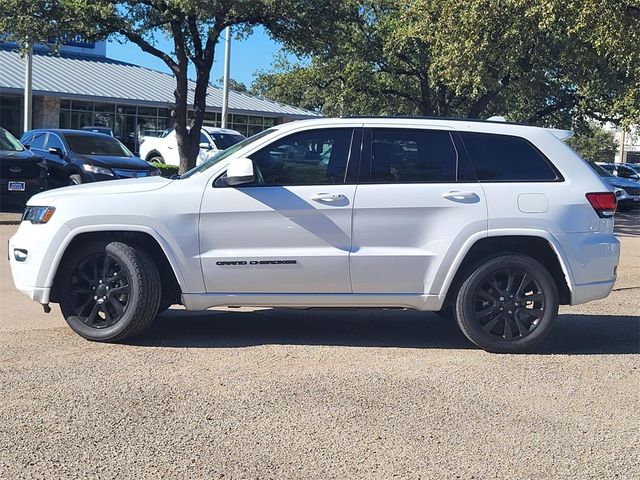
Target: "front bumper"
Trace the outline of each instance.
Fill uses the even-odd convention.
[[[39,225],[35,225],[28,222],[22,222],[16,234],[10,238],[8,248],[9,258],[12,276],[15,287],[21,292],[33,300],[43,304],[49,303],[52,283],[57,263],[57,256],[64,241],[70,231],[67,227],[55,224],[53,219],[50,223]],[[16,251],[27,252],[25,260],[18,260],[22,255],[16,255]]]

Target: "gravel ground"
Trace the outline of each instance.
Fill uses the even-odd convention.
[[[640,478],[639,440],[640,328],[640,258],[640,237],[623,237],[623,257],[617,289],[608,299],[564,309],[557,327],[536,355],[493,355],[474,348],[452,324],[431,314],[391,311],[271,310],[188,313],[175,308],[161,316],[141,340],[125,346],[88,343],[68,330],[56,306],[50,315],[11,287],[6,257],[6,240],[16,227],[0,225],[0,478],[465,478],[595,478]]]

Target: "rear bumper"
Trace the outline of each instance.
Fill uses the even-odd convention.
[[[620,252],[620,243],[612,233],[575,233],[555,235],[565,256],[565,262],[570,274],[571,305],[575,305],[604,298],[610,294],[616,279],[616,270],[619,262]]]
[[[615,284],[615,279],[614,281],[600,282],[596,282],[588,284],[574,285],[572,289],[571,301],[571,305],[583,304],[588,302],[605,298],[610,294]]]

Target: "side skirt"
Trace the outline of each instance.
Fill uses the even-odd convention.
[[[407,308],[424,311],[435,311],[440,309],[443,301],[436,295],[412,294],[386,294],[382,293],[364,294],[272,294],[262,293],[240,294],[228,293],[224,294],[218,293],[210,294],[182,294],[182,301],[187,310],[200,311],[215,307],[228,306],[283,307],[330,307],[343,308],[350,307],[373,308]]]

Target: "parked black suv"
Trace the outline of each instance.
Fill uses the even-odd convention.
[[[22,143],[27,146],[35,153],[45,158],[49,171],[50,187],[56,187],[98,181],[151,176],[160,174],[159,170],[131,153],[121,142],[114,138],[103,134],[80,130],[40,129],[26,132],[21,138]]]
[[[47,173],[46,164],[42,158],[25,149],[21,143],[7,131],[0,127],[0,203],[3,210],[23,209],[26,202],[30,197],[46,189],[47,185]]]

